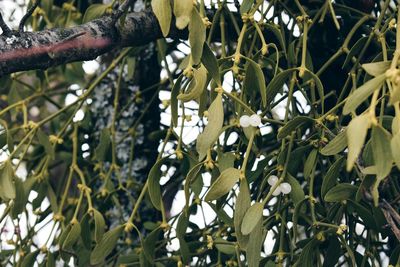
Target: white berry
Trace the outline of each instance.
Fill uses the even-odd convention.
[[[240,126],[245,128],[250,126],[250,117],[248,115],[244,115],[240,117]]]
[[[278,180],[278,177],[274,175],[271,175],[268,179],[268,181],[267,179],[269,185],[272,186],[274,186]]]
[[[290,184],[285,182],[283,184],[282,182],[279,186],[280,190],[283,194],[289,194],[291,192],[291,188],[292,189]]]
[[[254,127],[256,127],[260,125],[261,123],[261,118],[256,114],[254,114],[250,116],[250,125]]]
[[[278,186],[272,194],[273,196],[277,196],[281,194],[281,188]]]

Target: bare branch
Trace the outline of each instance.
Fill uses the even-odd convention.
[[[75,27],[64,29],[53,29],[37,32],[22,32],[18,35],[0,36],[0,77],[13,72],[37,69],[46,69],[50,67],[76,61],[91,60],[117,47],[136,46],[143,45],[162,37],[158,22],[154,14],[150,11],[129,13],[123,26],[114,24],[111,17],[106,16]],[[185,35],[185,33],[172,26],[171,36],[173,37]]]

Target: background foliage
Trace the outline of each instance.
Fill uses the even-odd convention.
[[[0,196],[3,208],[0,219],[2,229],[0,258],[2,265],[23,266],[55,266],[55,262],[80,266],[337,266],[373,266],[400,265],[399,173],[400,163],[400,71],[398,67],[400,39],[397,1],[350,0],[194,1],[129,1],[130,11],[153,8],[164,36],[168,36],[171,25],[181,29],[188,28],[187,39],[169,38],[157,40],[143,47],[117,48],[99,59],[100,67],[95,74],[85,73],[80,62],[67,64],[44,71],[38,70],[17,73],[1,78],[0,142],[2,162],[0,170]],[[38,31],[48,28],[73,26],[111,13],[117,2],[43,0],[28,21],[29,30]],[[183,189],[184,197],[178,198],[179,212],[171,210],[175,198]],[[216,215],[203,212],[211,208]]]

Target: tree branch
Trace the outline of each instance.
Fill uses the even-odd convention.
[[[92,60],[116,47],[136,46],[143,45],[162,37],[162,34],[157,20],[154,14],[150,11],[138,12],[128,14],[123,26],[114,25],[111,17],[105,16],[82,25],[65,29],[53,29],[36,32],[23,32],[8,36],[4,35],[0,36],[0,77],[14,72],[38,69],[43,69],[71,62],[77,61]],[[185,32],[180,31],[175,28],[175,23],[172,22],[170,37],[185,36]]]

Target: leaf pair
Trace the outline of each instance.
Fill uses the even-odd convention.
[[[240,189],[238,197],[236,201],[234,219],[235,232],[237,240],[241,249],[246,250],[247,262],[249,266],[253,267],[258,266],[261,259],[260,252],[261,254],[261,248],[264,238],[262,215],[263,209],[262,203],[255,203],[252,207],[251,204],[250,191],[246,179],[242,179],[240,185]]]

